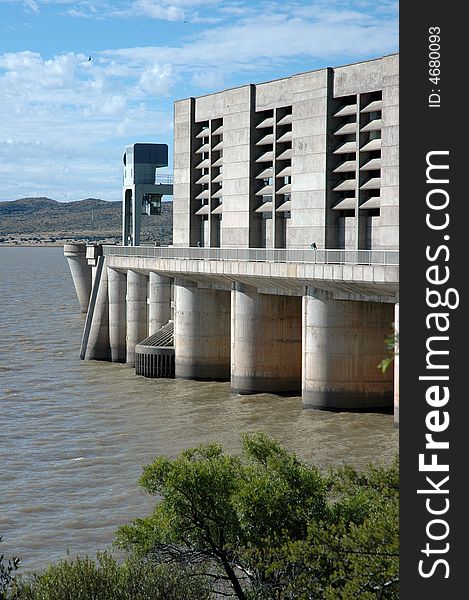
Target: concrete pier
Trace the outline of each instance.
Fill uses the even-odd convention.
[[[75,289],[82,313],[87,313],[92,286],[92,267],[88,265],[86,257],[86,243],[77,244],[64,244],[64,254],[67,259]]]
[[[385,303],[335,300],[330,293],[307,287],[307,293],[303,298],[303,375],[302,392],[304,406],[326,409],[350,410],[363,409],[376,409],[393,406],[393,375],[391,368],[384,375],[378,367],[386,352],[385,337],[392,333],[393,305]]]
[[[399,424],[399,303],[395,303],[394,320],[394,333],[395,337],[394,360],[394,421],[397,427]]]
[[[152,335],[168,323],[171,318],[171,278],[150,271],[149,276],[148,309],[148,335]]]
[[[393,406],[393,378],[396,386],[395,419],[398,423],[398,361],[383,375],[378,365],[386,355],[385,338],[393,333],[393,320],[398,331],[398,305],[393,313],[398,291],[398,269],[395,265],[383,266],[383,255],[379,253],[377,265],[322,264],[318,262],[302,262],[309,257],[295,251],[290,260],[271,262],[272,255],[258,250],[254,251],[255,262],[250,255],[236,261],[221,253],[219,259],[202,260],[204,249],[185,249],[189,257],[180,256],[180,249],[155,248],[135,249],[135,255],[120,256],[112,245],[95,257],[96,281],[91,293],[80,357],[88,359],[124,361],[135,367],[135,346],[169,320],[174,321],[175,377],[197,380],[230,380],[233,392],[245,394],[266,392],[297,395],[302,392],[304,406],[335,410],[380,409]],[[171,290],[174,280],[174,316],[171,320]],[[191,259],[191,253],[201,254],[200,259]],[[331,251],[333,260],[337,260],[338,251]]]
[[[127,279],[126,274],[113,269],[108,269],[108,291],[109,313],[109,335],[111,358],[111,362],[126,362],[126,301]]]
[[[229,380],[230,376],[230,292],[223,290],[199,288],[196,283],[183,279],[177,278],[175,282],[175,374],[176,378],[200,380]]]
[[[87,316],[87,322],[89,322],[89,331],[85,326],[84,340],[82,357],[86,360],[104,360],[109,361],[111,357],[109,337],[109,315],[108,292],[108,282],[105,262],[101,256],[102,264],[99,265],[96,272],[96,277],[93,289]]]
[[[127,325],[126,348],[126,361],[129,366],[135,366],[135,346],[141,341],[146,338],[148,334],[147,317],[147,291],[148,279],[146,275],[136,271],[128,270],[127,275],[127,304],[126,317]]]
[[[301,389],[301,301],[300,297],[280,296],[258,293],[256,288],[242,284],[235,284],[232,294],[231,379],[232,390],[236,393],[246,394],[262,392],[285,393],[289,392],[296,393]]]

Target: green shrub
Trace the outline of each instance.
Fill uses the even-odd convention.
[[[18,582],[18,587],[13,600],[207,600],[212,596],[206,590],[205,582],[199,577],[192,576],[181,568],[165,565],[158,565],[149,560],[131,558],[120,564],[107,553],[100,553],[95,560],[87,556],[63,560],[49,567],[40,574],[27,576]]]
[[[20,564],[20,559],[15,556],[10,560],[5,560],[3,553],[0,556],[0,600],[4,600],[8,598],[8,594],[14,585],[15,581],[15,572],[18,568]],[[2,541],[2,537],[0,535],[0,542]]]
[[[151,515],[119,529],[117,541],[122,548],[135,550],[142,556],[152,556],[158,561],[189,565],[197,569],[204,561],[204,572],[210,573],[214,585],[221,581],[240,600],[263,600],[359,598],[363,600],[370,598],[398,599],[398,463],[388,468],[371,468],[362,473],[349,468],[331,470],[327,475],[300,460],[263,433],[244,437],[242,457],[225,454],[219,444],[210,444],[184,451],[174,460],[162,457],[146,467],[139,483],[151,494],[162,497]]]

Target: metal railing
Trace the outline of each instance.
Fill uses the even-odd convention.
[[[160,184],[173,185],[174,181],[174,179],[173,175],[163,174],[157,174],[155,177],[155,184]]]
[[[131,256],[148,258],[167,259],[205,260],[259,262],[290,263],[333,264],[344,264],[399,266],[399,251],[366,250],[310,249],[220,248],[178,247],[154,246],[119,246],[103,245],[103,254],[107,256]]]
[[[133,183],[149,184],[151,185],[156,184],[169,185],[173,185],[174,181],[173,175],[165,174],[159,174],[155,175],[154,179],[148,175],[142,176],[141,174],[137,176],[129,177],[122,176],[122,185]]]

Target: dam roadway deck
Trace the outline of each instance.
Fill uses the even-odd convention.
[[[122,271],[130,269],[144,273],[154,271],[172,277],[183,277],[195,282],[229,287],[234,283],[250,285],[265,293],[295,295],[303,295],[305,287],[315,287],[334,294],[339,299],[365,300],[396,303],[399,289],[399,251],[344,250],[280,249],[208,248],[154,247],[145,246],[127,247],[105,245],[101,248],[108,267]]]

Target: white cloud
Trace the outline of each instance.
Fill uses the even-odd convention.
[[[176,76],[173,68],[170,64],[158,65],[160,64],[155,64],[143,72],[139,80],[139,87],[143,92],[154,95],[168,95],[176,80]]]
[[[0,55],[0,119],[2,126],[0,137],[0,171],[3,175],[1,200],[37,194],[51,196],[60,200],[73,199],[92,195],[108,199],[120,198],[121,172],[120,156],[124,146],[133,141],[154,141],[169,142],[173,110],[158,110],[153,101],[142,102],[136,93],[142,69],[134,71],[131,79],[114,61],[103,60],[90,63],[85,55],[68,53],[45,60],[38,53],[28,51]],[[153,74],[152,86],[165,84],[171,72],[171,66],[165,66]]]
[[[24,0],[24,5],[31,10],[31,11],[35,13],[39,13],[39,7],[36,1],[34,0]]]
[[[182,21],[186,18],[186,14],[181,8],[176,6],[173,4],[168,4],[151,0],[137,0],[134,5],[134,9],[139,15],[157,19],[172,21]]]
[[[3,199],[40,193],[61,199],[75,199],[90,195],[113,199],[120,197],[121,155],[123,146],[134,141],[152,141],[169,143],[172,123],[172,94],[182,97],[266,78],[278,77],[301,70],[339,64],[392,52],[397,48],[396,4],[386,0],[378,8],[368,0],[352,3],[339,0],[267,2],[260,3],[189,0],[134,0],[130,1],[90,0],[30,0],[36,8],[49,3],[93,18],[108,19],[127,16],[171,20],[190,19],[194,27],[171,25],[175,33],[170,45],[108,49],[96,48],[91,62],[85,54],[68,52],[48,58],[30,50],[0,54],[0,149]]]
[[[204,9],[221,4],[221,0],[133,0],[130,6],[126,3],[114,3],[109,6],[109,14],[115,17],[135,17],[139,16],[153,19],[177,22],[212,23],[220,21],[212,13],[208,16],[203,16],[193,9],[198,8]]]
[[[236,71],[238,75],[274,67],[301,59],[303,63],[309,61],[315,69],[319,61],[323,67],[325,59],[332,66],[344,56],[358,60],[362,58],[395,51],[397,44],[397,27],[394,19],[380,18],[368,14],[354,13],[353,18],[342,18],[330,11],[319,12],[315,18],[306,19],[279,13],[264,16],[260,27],[259,17],[250,17],[233,24],[207,28],[196,37],[175,47],[170,46],[126,48],[102,52],[101,56],[126,64],[131,68],[142,68],[154,62],[163,62],[171,65],[179,75],[187,71],[193,77],[198,72],[214,69],[227,76]],[[201,75],[197,78],[201,83]]]
[[[225,78],[224,73],[219,70],[215,70],[205,71],[206,70],[197,72],[192,76],[191,80],[193,84],[197,87],[203,89],[208,90],[223,89],[225,82]]]

